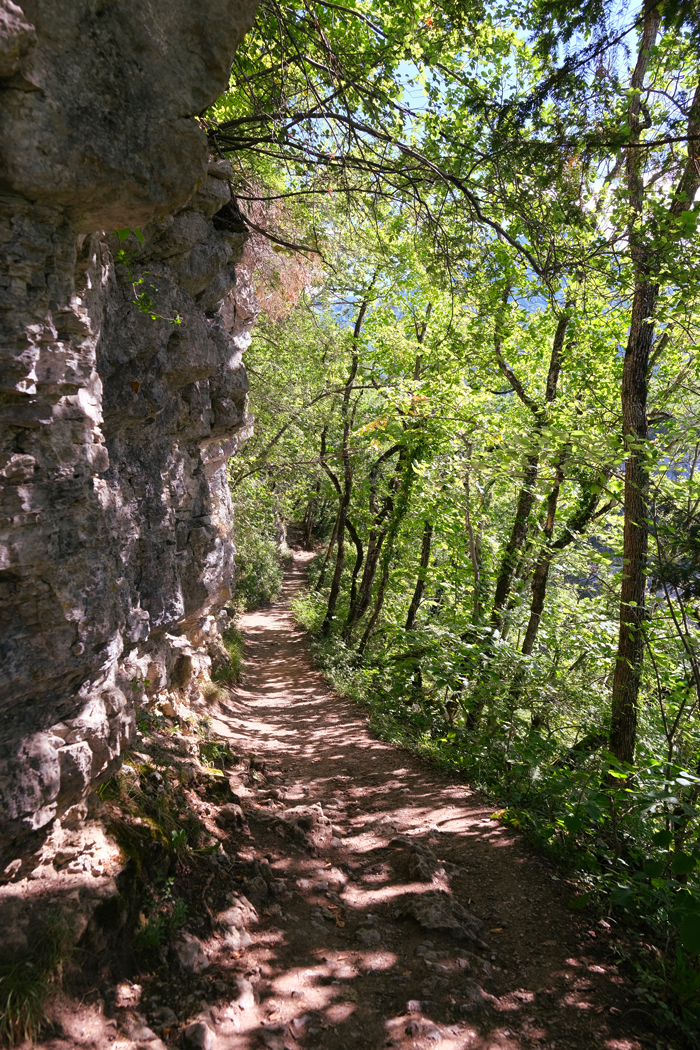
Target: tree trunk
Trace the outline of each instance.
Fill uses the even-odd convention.
[[[393,510],[392,493],[398,485],[403,453],[402,447],[397,444],[384,452],[375,463],[370,474],[370,509],[374,516],[369,535],[362,577],[355,599],[351,601],[342,637],[346,643],[350,642],[354,625],[361,619],[370,603],[375,575],[383,544],[390,527],[390,521],[384,529],[380,527]],[[389,482],[390,492],[384,500],[380,510],[376,505],[376,489],[379,466],[397,452],[400,453],[394,477]]]
[[[368,304],[366,298],[361,305],[354,329],[353,339],[355,346],[350,373],[343,393],[343,426],[342,455],[344,482],[339,508],[337,526],[337,552],[335,568],[330,590],[326,613],[321,629],[322,636],[326,637],[330,632],[340,589],[345,553],[345,533],[347,514],[352,493],[353,469],[350,457],[349,440],[351,425],[351,417],[349,411],[349,402],[359,362],[356,346]]]
[[[472,620],[476,625],[481,619],[481,605],[483,582],[482,583],[480,540],[475,534],[472,520],[470,503],[471,499],[470,484],[470,477],[472,446],[471,442],[466,442],[468,461],[463,483],[465,491],[465,524],[467,531],[470,558],[474,579],[472,607]]]
[[[625,472],[625,514],[623,548],[624,573],[621,591],[619,636],[614,675],[611,717],[610,750],[621,762],[633,763],[635,753],[638,698],[644,653],[645,607],[648,538],[647,391],[647,381],[654,330],[654,316],[659,287],[654,278],[661,263],[635,226],[643,216],[644,188],[640,149],[630,148],[627,152],[627,184],[633,216],[629,231],[630,252],[636,276],[629,337],[626,350],[621,393],[623,432],[627,453]],[[700,183],[700,89],[697,85],[688,120],[687,160],[667,213],[668,226],[693,205]],[[650,5],[646,11],[639,53],[632,79],[632,92],[629,111],[630,143],[639,143],[642,129],[650,123],[640,101],[651,49],[654,45],[660,22],[658,10]],[[640,112],[647,123],[640,122]]]
[[[384,598],[389,576],[390,560],[389,556],[385,558],[383,572],[378,589],[372,614],[366,628],[357,651],[359,657],[362,657],[370,638],[372,632],[383,607]]]
[[[410,606],[408,612],[405,626],[405,630],[412,630],[425,586],[426,575],[429,562],[433,529],[432,523],[425,521],[422,542],[419,572]]]
[[[356,560],[353,569],[350,593],[350,605],[352,607],[356,600],[357,584],[357,579],[364,557],[362,543],[356,530],[349,518],[346,518],[346,527],[356,548]]]
[[[337,514],[335,520],[333,530],[318,580],[315,589],[318,593],[322,590],[324,582],[326,570],[329,563],[336,540],[339,520],[339,514]]]
[[[384,548],[382,576],[380,582],[372,614],[357,651],[359,657],[363,655],[382,608],[389,576],[390,565],[394,552],[395,543],[403,520],[407,511],[411,489],[414,477],[410,460],[406,461],[404,449],[397,464],[397,474],[393,480],[398,483],[398,472],[404,464],[403,476],[396,502],[396,507],[386,534],[386,544]]]
[[[523,655],[527,656],[531,655],[539,628],[541,616],[544,606],[548,576],[553,554],[551,543],[561,485],[564,479],[562,458],[556,468],[555,482],[548,498],[546,522],[543,531],[544,548],[539,557],[534,571],[531,588],[532,597],[529,619],[521,651]]]
[[[560,462],[555,485],[548,499],[547,518],[544,534],[546,545],[541,553],[534,570],[531,588],[532,597],[529,618],[521,649],[522,656],[528,656],[532,654],[538,633],[545,602],[549,571],[556,553],[564,549],[579,536],[595,517],[608,511],[613,505],[611,501],[596,514],[601,490],[597,485],[590,491],[586,500],[582,502],[576,514],[569,520],[561,537],[552,544],[551,540],[561,485],[564,480]],[[517,702],[525,673],[522,666],[516,673],[511,684],[510,691],[511,703]],[[603,474],[603,478],[609,478],[611,471],[607,467]]]
[[[312,540],[314,513],[318,502],[318,494],[320,491],[320,481],[317,481],[313,488],[314,495],[309,499],[303,521],[303,541],[305,550],[312,550]]]
[[[345,530],[347,514],[352,491],[352,469],[349,463],[349,455],[345,464],[345,483],[339,509],[337,525],[337,551],[335,567],[330,590],[326,613],[321,630],[322,636],[327,636],[330,632],[339,593],[345,555]]]
[[[539,471],[539,454],[527,457],[524,474],[524,482],[519,492],[515,516],[509,538],[502,555],[495,591],[490,623],[493,628],[500,631],[503,625],[503,611],[509,595],[519,554],[527,536],[529,524],[529,517],[535,498],[535,486]]]
[[[627,456],[625,468],[623,560],[618,643],[613,684],[610,742],[610,750],[621,762],[633,763],[635,751],[638,695],[643,662],[647,552],[648,547],[647,502],[648,489],[647,442],[647,373],[654,332],[654,317],[659,285],[650,277],[653,268],[650,250],[636,226],[643,214],[644,190],[641,150],[631,147],[627,152],[627,184],[632,212],[629,233],[630,250],[635,272],[635,284],[630,327],[623,369],[621,396],[623,434]],[[632,92],[629,110],[630,143],[639,143],[641,136],[641,97],[651,49],[655,43],[661,17],[655,7],[647,7],[638,57],[631,81]]]

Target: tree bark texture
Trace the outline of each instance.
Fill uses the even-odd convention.
[[[627,150],[627,179],[632,218],[629,231],[630,252],[636,276],[629,335],[625,358],[621,393],[623,433],[627,454],[625,470],[625,515],[623,549],[623,577],[621,591],[618,646],[613,684],[610,742],[610,750],[621,761],[632,763],[634,759],[639,691],[643,663],[648,539],[647,386],[654,332],[654,318],[659,287],[654,278],[661,260],[636,227],[644,211],[644,189],[641,150],[632,148]],[[666,217],[666,228],[671,229],[681,214],[692,206],[700,184],[700,83],[696,88],[688,119],[687,158]],[[639,143],[642,129],[650,123],[640,100],[651,50],[655,42],[661,18],[655,8],[647,7],[639,53],[632,79],[632,94],[629,111],[630,141]],[[645,116],[645,124],[640,121],[640,112]],[[665,336],[659,341],[659,351]]]
[[[416,616],[422,597],[425,586],[426,575],[430,557],[433,528],[432,523],[426,521],[424,524],[419,571],[413,595],[406,619],[405,630],[412,630],[414,625]]]
[[[644,189],[641,150],[631,147],[627,152],[626,169],[631,219],[629,227],[630,251],[635,272],[635,283],[630,327],[624,362],[621,393],[622,427],[626,451],[624,503],[623,566],[619,620],[619,633],[613,684],[610,741],[610,750],[621,761],[633,763],[636,740],[638,695],[643,661],[648,530],[647,519],[648,473],[646,444],[648,435],[647,412],[647,374],[654,333],[654,317],[659,286],[651,278],[652,254],[638,229],[644,206]],[[639,116],[642,112],[641,95],[649,62],[649,53],[656,40],[660,19],[657,8],[647,7],[638,56],[631,83],[632,91],[628,116],[631,143],[639,143],[643,126]]]
[[[389,530],[390,522],[383,528],[384,523],[393,511],[393,502],[392,495],[399,483],[399,472],[401,468],[403,451],[401,446],[397,444],[385,451],[375,464],[370,475],[370,510],[374,515],[368,539],[363,572],[357,594],[351,602],[343,633],[343,637],[346,642],[350,641],[354,625],[361,619],[370,604],[374,580],[384,540]],[[389,492],[379,508],[376,495],[380,465],[397,452],[400,453],[395,475],[388,483]]]

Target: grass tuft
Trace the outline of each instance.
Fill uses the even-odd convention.
[[[60,915],[54,913],[45,920],[36,937],[32,956],[0,968],[0,1040],[7,1046],[12,1047],[19,1042],[34,1040],[47,1020],[46,1006],[52,987],[61,982],[65,965],[72,951],[65,925]]]
[[[239,683],[242,669],[244,644],[241,633],[234,627],[229,627],[221,636],[223,644],[228,654],[229,662],[212,674],[212,684],[219,687],[226,686],[232,686]]]

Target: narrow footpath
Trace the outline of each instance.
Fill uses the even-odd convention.
[[[576,1050],[637,1050],[657,1043],[647,1033],[650,1019],[627,998],[627,988],[614,963],[613,943],[618,935],[612,925],[569,910],[571,891],[546,861],[532,852],[522,836],[491,818],[496,804],[429,766],[418,757],[374,738],[362,708],[333,694],[312,661],[305,636],[291,618],[287,601],[303,584],[308,555],[297,552],[278,603],[240,618],[245,644],[244,680],[215,714],[213,732],[228,739],[235,751],[251,754],[252,775],[239,793],[251,834],[237,859],[269,865],[276,881],[275,901],[258,906],[259,919],[239,960],[254,992],[224,1045],[249,1050],[267,1046],[273,1050],[411,1047]]]

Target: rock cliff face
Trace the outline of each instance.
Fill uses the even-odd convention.
[[[206,648],[230,591],[233,560],[232,513],[224,469],[245,427],[246,378],[241,359],[256,312],[254,292],[234,272],[247,234],[229,190],[227,162],[209,159],[205,137],[194,117],[224,88],[235,47],[253,20],[253,0],[157,0],[136,4],[121,0],[28,0],[21,6],[0,0],[0,592],[0,868],[18,872],[18,862],[58,820],[69,825],[83,819],[90,786],[109,775],[133,730],[133,702],[147,678],[153,688],[193,689],[210,664]],[[143,244],[133,233],[123,242],[110,230],[143,229]]]

